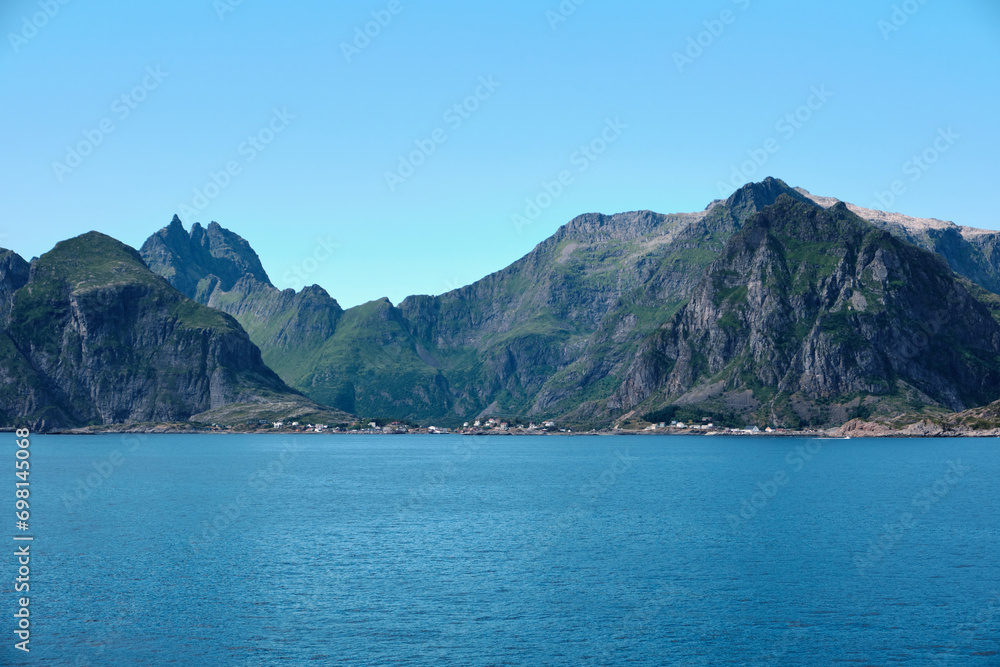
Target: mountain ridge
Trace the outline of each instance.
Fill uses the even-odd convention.
[[[628,379],[612,399],[612,407],[634,410],[661,392],[660,408],[672,405],[699,406],[707,413],[742,419],[755,410],[767,408],[759,417],[771,423],[813,423],[815,414],[829,409],[831,401],[876,410],[883,399],[914,400],[958,411],[993,400],[1000,385],[1000,323],[956,280],[944,259],[871,226],[841,203],[822,210],[782,196],[740,231],[706,273],[693,299],[652,337],[634,363]],[[646,407],[655,415],[656,401]]]
[[[250,414],[264,404],[282,400],[321,412],[320,407],[287,386],[262,362],[260,352],[233,317],[191,301],[150,270],[136,250],[95,231],[58,243],[52,250],[31,262],[27,280],[10,294],[10,316],[0,336],[0,368],[4,369],[0,394],[0,423],[28,425],[33,431],[101,424],[188,421],[192,416],[229,406],[244,405]],[[0,284],[10,283],[11,272],[5,270]]]
[[[365,414],[423,420],[461,420],[491,416],[558,417],[587,424],[612,420],[616,402],[608,400],[618,391],[642,342],[678,312],[697,287],[702,273],[746,222],[783,196],[809,206],[835,208],[836,202],[817,198],[772,177],[741,187],[727,199],[713,202],[701,212],[672,214],[638,211],[609,215],[589,213],[575,217],[512,264],[469,285],[436,296],[412,294],[395,306],[385,298],[342,311],[324,290],[318,307],[302,310],[293,302],[303,291],[287,296],[263,319],[253,306],[263,293],[270,304],[277,289],[254,278],[243,278],[239,290],[204,290],[198,299],[236,316],[289,384],[321,401]],[[992,266],[981,252],[965,272],[972,281],[990,286]],[[263,322],[274,318],[290,323],[284,341],[265,335]],[[317,318],[322,324],[309,328],[295,324]],[[961,273],[962,265],[952,257],[952,268]]]
[[[49,426],[182,419],[234,419],[237,414],[279,419],[275,405],[296,416],[332,406],[331,416],[398,419],[449,426],[484,418],[555,420],[581,427],[603,427],[636,414],[655,420],[695,412],[722,422],[827,426],[853,418],[970,409],[1000,398],[1000,302],[996,280],[1000,267],[992,232],[872,213],[767,177],[693,213],[661,214],[649,210],[576,216],[514,263],[471,284],[440,295],[411,295],[396,305],[381,298],[344,310],[322,286],[280,290],[272,284],[255,250],[240,236],[215,222],[186,230],[177,215],[137,251],[95,232],[63,243],[30,264],[10,251],[0,251],[0,356],[6,361],[0,387],[0,410]]]

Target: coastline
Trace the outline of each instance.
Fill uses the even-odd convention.
[[[563,437],[582,436],[674,437],[681,436],[763,438],[811,438],[834,439],[883,438],[951,438],[1000,437],[1000,429],[955,429],[914,424],[902,429],[893,429],[882,424],[871,423],[849,424],[828,429],[795,431],[783,430],[752,432],[737,430],[704,430],[666,428],[657,430],[601,429],[582,431],[555,431],[520,429],[498,430],[453,430],[446,432],[424,428],[414,428],[403,431],[383,431],[378,429],[344,430],[281,429],[267,428],[228,429],[210,428],[184,424],[118,425],[98,426],[37,432],[44,435],[124,435],[133,434],[156,435],[308,435],[318,436],[399,435],[454,435],[470,437],[512,437],[535,436]],[[15,428],[0,428],[0,431],[11,431]]]

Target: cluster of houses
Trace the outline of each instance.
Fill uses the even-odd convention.
[[[326,432],[330,433],[377,434],[399,434],[415,432],[434,432],[427,429],[415,429],[399,422],[393,422],[388,425],[379,427],[376,422],[372,421],[365,427],[350,428],[342,426],[331,427],[326,424],[301,424],[297,422],[286,423],[279,421],[271,423],[273,429],[321,433]],[[437,432],[448,432],[448,429],[441,430]]]
[[[690,424],[686,424],[681,421],[672,421],[669,428],[684,430],[701,430],[706,431],[711,430],[715,430],[714,423]],[[658,424],[653,424],[645,429],[651,431],[659,430],[667,428],[666,422],[661,422]]]
[[[307,424],[303,425],[296,421],[287,424],[281,421],[276,422],[272,422],[272,428],[280,430],[291,430],[305,432],[313,432],[320,433],[331,429],[327,424]]]
[[[490,418],[486,420],[475,420],[471,425],[466,421],[460,431],[461,433],[508,432],[514,431],[523,432],[539,432],[556,430],[556,423],[552,421],[545,421],[540,424],[536,424],[530,421],[527,426],[518,423],[513,425],[509,422],[494,418]]]
[[[785,432],[785,429],[775,429],[768,427],[762,430],[757,425],[749,426],[742,428],[716,428],[713,423],[703,420],[703,424],[688,424],[682,421],[671,421],[669,426],[664,422],[648,426],[644,430],[648,431],[667,430],[710,431],[720,433],[745,434],[774,433]]]
[[[572,429],[560,428],[552,421],[544,421],[539,424],[531,422],[527,425],[491,418],[484,420],[475,420],[472,424],[465,422],[461,428],[453,429],[434,426],[418,427],[396,421],[380,427],[375,421],[369,422],[366,426],[358,425],[351,427],[322,424],[301,423],[297,421],[288,422],[280,421],[270,422],[262,420],[256,423],[248,423],[247,427],[258,430],[270,428],[274,430],[317,433],[382,434],[405,434],[412,433],[439,434],[458,433],[462,434],[507,433],[557,432],[572,433]],[[748,426],[744,428],[717,427],[706,419],[702,419],[700,423],[686,423],[682,421],[660,422],[646,426],[645,431],[678,431],[740,434],[783,433],[785,429],[775,429],[768,427],[762,430],[757,426]],[[233,430],[232,426],[212,424],[212,430]],[[613,431],[623,431],[620,425],[614,425]]]
[[[331,427],[325,424],[301,424],[297,422],[288,423],[280,421],[270,423],[271,427],[276,430],[323,433],[378,434],[396,434],[419,433],[444,434],[451,433],[451,429],[431,426],[425,428],[412,426],[396,421],[380,427],[377,422],[372,421],[365,425],[357,425],[353,427],[337,426]]]

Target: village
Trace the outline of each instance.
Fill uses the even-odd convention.
[[[500,434],[561,432],[568,433],[572,429],[558,429],[554,421],[546,421],[539,425],[531,422],[526,426],[491,418],[487,420],[475,420],[471,425],[466,421],[461,428],[440,427],[431,425],[425,427],[399,421],[395,421],[380,426],[377,421],[370,421],[366,424],[343,425],[331,426],[324,424],[303,424],[299,422],[261,422],[246,425],[256,431],[267,429],[281,431],[324,433],[370,434],[453,434],[473,435]],[[225,428],[214,424],[212,428]]]
[[[717,426],[706,418],[699,423],[687,423],[680,421],[662,422],[641,426],[615,424],[610,428],[583,430],[575,430],[570,427],[560,427],[555,421],[544,421],[537,423],[530,421],[526,425],[519,421],[491,418],[465,423],[460,427],[421,426],[406,422],[396,421],[380,424],[375,420],[350,424],[340,424],[336,425],[278,421],[270,422],[265,420],[235,425],[212,424],[210,430],[217,432],[253,432],[312,433],[364,435],[432,434],[485,435],[568,435],[572,434],[611,435],[807,435],[821,433],[810,429],[798,430],[751,425],[741,428]]]

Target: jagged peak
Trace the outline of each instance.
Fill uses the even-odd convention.
[[[763,208],[750,218],[730,244],[730,250],[738,249],[742,243],[757,247],[772,234],[794,238],[804,241],[814,242],[821,241],[826,242],[845,241],[848,237],[858,239],[870,231],[878,232],[882,231],[854,213],[842,202],[826,208],[808,200],[785,193],[778,196],[773,203]],[[887,237],[892,237],[885,231]]]
[[[622,240],[636,238],[651,233],[662,225],[668,216],[644,209],[611,214],[589,213],[578,215],[558,229],[556,233],[546,241],[558,243],[566,239],[572,239],[585,242],[614,238]]]
[[[748,183],[737,190],[726,200],[726,204],[734,210],[749,207],[759,210],[774,203],[783,194],[802,201],[807,199],[783,181],[773,177],[767,177],[763,181]]]
[[[307,296],[323,298],[328,298],[332,300],[336,303],[336,301],[325,288],[317,284],[311,284],[313,285],[304,286],[300,292],[303,296]]]

